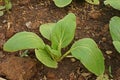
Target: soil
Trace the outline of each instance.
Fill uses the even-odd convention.
[[[47,43],[50,43],[45,39],[43,38],[39,32],[39,26],[42,24],[50,22],[56,22],[62,18],[70,12],[74,13],[76,15],[77,19],[77,27],[74,40],[73,42],[79,39],[85,38],[88,37],[93,38],[98,45],[98,46],[102,51],[105,58],[105,63],[106,69],[105,73],[108,75],[111,80],[120,80],[120,63],[119,65],[120,60],[120,56],[113,46],[111,37],[109,31],[109,22],[110,18],[116,15],[116,16],[120,16],[120,11],[111,8],[104,5],[102,0],[101,0],[101,4],[96,6],[94,5],[89,4],[81,0],[73,0],[73,2],[69,5],[68,6],[63,8],[59,8],[55,6],[52,0],[11,0],[13,5],[12,9],[8,12],[6,12],[4,16],[0,17],[0,80],[3,78],[9,80],[95,80],[96,76],[90,72],[77,60],[73,58],[66,58],[59,62],[59,67],[56,69],[52,69],[47,67],[42,64],[36,59],[33,50],[29,51],[29,56],[27,57],[21,58],[20,55],[21,51],[13,53],[10,53],[3,51],[3,44],[12,36],[16,33],[19,32],[24,31],[28,31],[36,33]],[[111,74],[109,71],[109,66],[111,66]],[[110,77],[110,73],[112,76],[114,77]],[[66,48],[67,50],[70,46]]]

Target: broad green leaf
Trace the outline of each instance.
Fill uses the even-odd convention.
[[[38,60],[44,64],[45,65],[52,68],[57,68],[57,62],[53,60],[49,54],[49,52],[48,54],[45,50],[39,49],[35,49],[35,54]]]
[[[87,2],[91,4],[98,5],[100,4],[100,1],[98,0],[84,0]]]
[[[55,27],[52,29],[51,40],[52,44],[52,48],[56,49],[60,48],[58,49],[63,48],[67,46],[68,46],[74,37],[75,30],[76,26],[76,18],[74,14],[72,13],[70,13],[62,19],[56,23]]]
[[[40,26],[39,30],[43,37],[44,37],[49,40],[50,40],[53,27],[55,26],[55,23],[46,23],[48,24],[44,24]]]
[[[97,46],[96,44],[92,39],[88,38],[83,38],[85,39],[82,39],[74,43],[70,50],[71,50],[72,55],[76,58],[80,60],[83,65],[90,71],[96,75],[98,76],[103,74],[104,72],[105,67],[104,64],[104,58],[101,51],[100,50]]]
[[[71,3],[73,1],[71,0],[53,0],[56,6],[59,7],[64,7]]]
[[[120,0],[108,0],[104,1],[105,6],[106,5],[109,5],[116,9],[120,10]]]
[[[36,33],[29,32],[20,32],[16,34],[7,41],[4,45],[3,49],[6,51],[12,52],[24,49],[30,49],[39,48],[43,49],[45,46],[45,45],[41,38],[38,38],[40,37],[35,34]]]
[[[110,33],[112,37],[113,40],[113,44],[117,51],[120,53],[120,17],[115,16],[111,18],[109,26],[110,28]]]
[[[3,16],[4,14],[4,12],[2,11],[0,11],[0,16]]]
[[[120,41],[120,17],[115,16],[111,18],[109,26],[110,30],[110,33],[112,37],[113,41]]]
[[[120,42],[118,41],[113,41],[113,44],[117,51],[120,53]]]
[[[0,10],[5,9],[5,6],[0,6]]]

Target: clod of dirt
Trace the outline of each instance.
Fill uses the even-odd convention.
[[[79,76],[78,79],[79,80],[86,80],[83,76]]]
[[[69,74],[70,80],[72,80],[76,79],[76,76],[73,72]]]
[[[0,74],[4,75],[4,77],[5,75],[7,79],[14,80],[28,80],[33,76],[34,76],[37,70],[36,69],[36,62],[30,58],[22,58],[13,56],[9,56],[6,58],[7,59],[3,61],[0,65]]]
[[[51,80],[55,80],[56,78],[55,74],[51,72],[48,72],[47,74],[47,78]]]
[[[100,11],[93,11],[95,10],[91,11],[88,15],[90,16],[90,18],[94,19],[98,19],[101,15]]]
[[[116,74],[116,80],[120,80],[120,76],[119,71],[120,73],[120,68],[118,69],[117,70],[115,74]]]
[[[38,28],[40,23],[38,21],[34,22],[29,21],[25,23],[25,24],[28,29],[37,29]]]
[[[23,0],[25,1],[21,0],[17,0],[17,3],[21,5],[24,5],[29,3],[31,1],[29,0]]]

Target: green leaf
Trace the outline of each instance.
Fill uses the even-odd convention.
[[[110,28],[110,33],[112,37],[113,41],[120,41],[120,17],[115,16],[111,18],[109,26]]]
[[[49,52],[48,54],[45,50],[39,49],[35,49],[35,54],[38,60],[44,64],[45,65],[51,68],[57,68],[57,62],[53,60],[49,54]]]
[[[45,49],[51,56],[54,60],[58,60],[61,56],[61,52],[60,52],[57,50],[52,49],[48,44],[47,46],[46,44]]]
[[[70,43],[74,37],[75,30],[76,26],[76,18],[74,14],[72,13],[70,13],[61,20],[57,22],[55,26],[52,30],[51,38],[52,46],[53,49],[58,49],[63,48],[70,44]]]
[[[5,0],[5,6],[6,10],[8,10],[12,8],[12,4],[10,0]]]
[[[28,54],[28,50],[25,50],[21,55],[20,53],[20,57],[25,57],[30,56]]]
[[[96,44],[92,39],[88,38],[83,38],[85,39],[82,39],[74,43],[70,50],[71,50],[72,55],[76,58],[80,60],[83,65],[90,71],[96,75],[98,76],[103,74],[104,72],[105,67],[104,64],[104,58],[101,51],[100,50],[97,46]]]
[[[39,48],[43,49],[45,46],[45,45],[41,38],[38,38],[40,37],[35,34],[36,33],[29,32],[20,32],[16,34],[7,41],[4,45],[3,49],[6,51],[12,52],[25,49],[30,49]]]
[[[44,24],[40,26],[39,31],[41,32],[42,36],[49,40],[50,40],[53,27],[55,26],[55,23],[46,23],[48,24]]]
[[[120,53],[120,42],[118,41],[113,41],[113,44],[117,51]]]
[[[91,4],[98,5],[100,4],[100,1],[98,0],[84,0],[87,2]]]
[[[120,53],[120,17],[115,16],[111,18],[109,26],[110,30],[110,34],[111,34],[113,40],[113,44],[117,51]]]
[[[71,3],[73,1],[71,0],[53,0],[56,6],[59,7],[64,7]]]
[[[116,9],[120,10],[120,0],[108,0],[104,1],[105,6],[106,5],[109,5]]]
[[[4,12],[2,11],[0,11],[0,16],[3,16],[4,14]]]
[[[5,6],[0,6],[0,10],[5,9]]]

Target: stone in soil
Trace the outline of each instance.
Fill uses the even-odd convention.
[[[36,63],[33,59],[26,57],[28,58],[24,58],[13,56],[7,56],[7,59],[6,57],[4,61],[0,63],[0,75],[4,75],[7,79],[14,80],[28,80],[33,76],[34,76],[37,70],[36,69]]]

